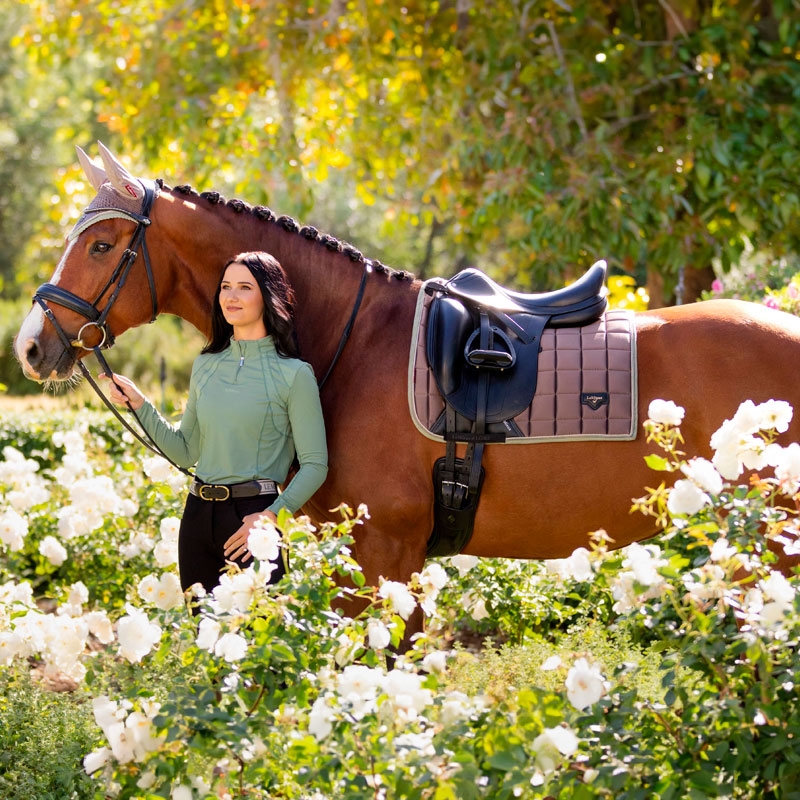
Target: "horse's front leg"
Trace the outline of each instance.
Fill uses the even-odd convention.
[[[394,581],[405,584],[409,582],[414,573],[422,571],[426,558],[427,537],[420,526],[415,528],[393,525],[390,533],[376,525],[372,519],[356,533],[355,557],[362,569],[367,585],[379,587],[383,580]],[[413,635],[422,631],[424,626],[423,611],[418,605],[406,622],[406,630],[399,649],[402,651],[408,649]],[[413,535],[413,530],[420,531],[419,535]],[[398,535],[398,532],[405,532],[405,536]]]

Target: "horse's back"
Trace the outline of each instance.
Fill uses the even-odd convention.
[[[677,323],[689,326],[718,326],[722,328],[738,328],[742,326],[756,327],[767,331],[778,332],[783,331],[800,340],[800,319],[796,316],[765,305],[736,299],[716,299],[691,304],[674,306],[640,312],[636,313],[637,327],[641,329],[667,323]]]
[[[794,377],[793,367],[800,363],[800,318],[762,305],[736,300],[714,300],[694,304],[642,312],[636,317],[639,358],[640,396],[644,402],[654,395],[695,406],[700,399],[704,407],[713,404],[715,398],[724,404],[726,417],[744,400],[784,399],[794,403],[800,415],[800,392]],[[702,389],[703,397],[696,396]]]

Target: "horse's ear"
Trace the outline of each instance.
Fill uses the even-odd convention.
[[[77,153],[79,161],[90,183],[95,190],[99,191],[100,187],[106,182],[107,178],[105,170],[93,162],[85,152],[78,146],[76,146]]]
[[[144,198],[144,189],[141,183],[126,170],[125,168],[101,142],[98,143],[100,155],[104,165],[107,178],[118,193],[126,197],[131,197],[141,200]]]

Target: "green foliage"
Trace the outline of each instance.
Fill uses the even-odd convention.
[[[18,363],[13,354],[13,339],[23,319],[29,308],[28,302],[10,302],[5,300],[0,302],[0,381],[4,386],[3,392],[9,391],[13,392],[18,388],[29,391],[32,383],[25,379]]]
[[[58,190],[65,180],[64,165],[73,160],[75,141],[98,136],[101,129],[92,113],[96,96],[91,82],[100,67],[90,52],[74,53],[43,71],[37,67],[38,58],[47,51],[47,46],[36,33],[30,47],[20,47],[17,38],[20,28],[36,24],[34,11],[24,3],[5,3],[0,10],[0,50],[4,54],[0,64],[0,148],[3,154],[0,169],[0,286],[4,299],[14,298],[49,278],[57,261],[52,257],[62,247],[66,224],[76,219],[77,206],[60,198]]]
[[[178,510],[183,479],[146,461],[144,481],[106,414],[5,417],[2,430],[3,572],[0,581],[0,739],[30,796],[60,796],[32,786],[67,786],[80,798],[276,798],[650,798],[796,798],[800,784],[795,653],[800,635],[798,580],[773,571],[774,551],[796,549],[797,507],[784,501],[800,486],[795,445],[781,447],[776,433],[788,420],[782,404],[746,405],[715,437],[715,464],[686,459],[675,421],[648,420],[645,431],[660,455],[650,460],[666,482],[636,503],[665,530],[659,541],[611,552],[601,531],[569,558],[542,564],[462,557],[432,562],[409,583],[367,587],[350,549],[366,510],[341,507],[341,521],[312,529],[306,520],[280,516],[287,575],[272,586],[255,570],[230,573],[213,595],[191,599],[196,615],[186,613],[181,593],[168,589],[175,569],[160,547]],[[389,657],[403,635],[407,614],[418,601],[430,617],[429,631],[403,656]],[[43,674],[65,677],[78,687],[69,697],[44,694],[25,678],[29,658]],[[104,512],[86,528],[60,529],[58,522],[87,495]],[[726,455],[733,442],[747,461],[763,457],[758,480],[738,485]],[[55,533],[68,551],[69,561],[56,566],[43,541]],[[13,545],[11,507],[19,509],[29,526],[20,546]],[[505,641],[475,650],[462,644],[477,635]],[[29,753],[41,753],[44,766],[37,774],[29,766]],[[101,734],[87,720],[90,706]]]
[[[797,58],[798,9],[795,3],[642,3],[462,3],[416,0],[400,7],[387,3],[193,4],[178,14],[170,0],[134,5],[126,15],[112,2],[25,0],[31,19],[12,41],[13,50],[30,58],[32,78],[62,73],[73,63],[91,64],[96,80],[53,85],[64,106],[92,93],[92,119],[141,172],[274,205],[311,223],[341,236],[378,249],[370,254],[423,274],[452,272],[457,264],[475,261],[499,278],[523,286],[557,286],[598,257],[609,258],[614,270],[641,280],[646,269],[663,274],[669,289],[681,268],[706,267],[716,258],[725,270],[737,263],[748,241],[779,256],[798,251],[798,194],[791,178],[798,165],[800,62]],[[58,178],[58,194],[64,199],[86,194],[74,166]],[[65,140],[84,133],[75,125],[61,134]]]
[[[542,670],[542,666],[550,657],[560,657],[565,663],[576,654],[590,656],[612,670],[628,671],[640,694],[652,700],[663,699],[660,667],[662,658],[657,644],[644,646],[633,642],[631,637],[636,634],[622,623],[609,627],[594,620],[581,620],[580,625],[563,632],[539,637],[531,631],[522,644],[515,645],[508,643],[498,646],[487,640],[479,650],[464,649],[456,640],[456,658],[450,669],[449,681],[470,695],[483,694],[493,697],[505,697],[518,691],[520,687],[532,685],[552,691],[559,691],[564,678],[555,671]]]
[[[11,669],[0,670],[0,795],[6,800],[88,800],[95,797],[94,782],[81,770],[81,762],[87,750],[97,745],[98,737],[93,721],[87,696],[54,693],[32,682],[27,665],[20,664]]]

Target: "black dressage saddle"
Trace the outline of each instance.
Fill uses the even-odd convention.
[[[484,472],[481,462],[484,444],[522,435],[513,419],[531,404],[536,389],[540,340],[545,327],[581,326],[597,320],[608,307],[605,295],[606,261],[598,261],[575,283],[550,293],[526,294],[507,290],[477,269],[466,269],[447,281],[433,280],[427,283],[424,290],[433,297],[429,310],[426,346],[427,360],[446,407],[431,430],[446,439],[446,455],[434,465],[434,482],[437,502],[434,530],[428,545],[429,555],[450,555],[461,550],[471,535]],[[464,459],[455,457],[456,442],[468,443]]]

